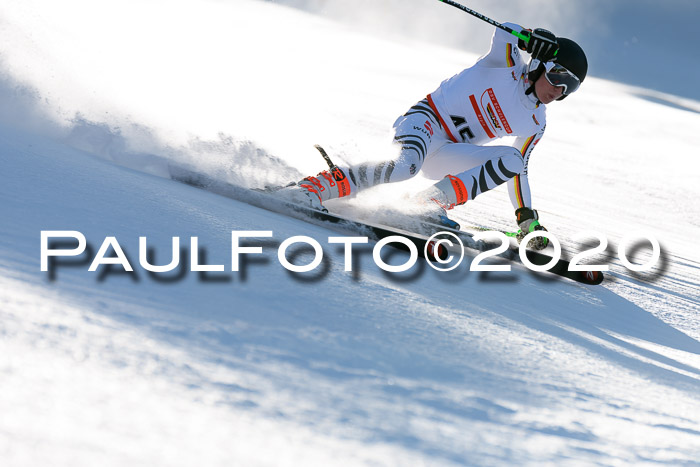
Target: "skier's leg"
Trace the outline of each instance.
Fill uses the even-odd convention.
[[[348,168],[349,176],[360,190],[381,184],[404,181],[410,179],[420,171],[427,156],[447,141],[447,137],[443,130],[439,121],[428,104],[427,100],[423,100],[411,107],[407,113],[397,119],[393,126],[394,130],[392,152],[396,156],[387,161],[362,164]]]
[[[324,171],[313,177],[307,177],[297,184],[304,194],[310,197],[314,207],[318,207],[324,202],[332,199],[355,195],[359,191],[381,184],[403,181],[412,177],[420,170],[427,155],[446,142],[447,138],[438,120],[426,101],[420,101],[395,122],[392,146],[387,150],[395,156],[385,161],[369,162],[351,166],[339,166],[331,173]]]
[[[430,188],[418,194],[418,197],[433,200],[445,209],[449,209],[473,199],[478,195],[494,188],[522,172],[524,165],[522,154],[515,148],[508,146],[477,146],[469,144],[456,143],[445,145],[429,157],[423,167],[422,173],[429,178],[436,179],[443,178]]]

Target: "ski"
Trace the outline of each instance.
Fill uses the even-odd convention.
[[[243,188],[181,166],[169,165],[170,179],[263,209],[299,219],[309,223],[326,227],[331,226],[340,231],[350,232],[369,237],[376,241],[391,236],[401,236],[408,239],[414,243],[421,257],[428,253],[428,259],[434,260],[438,258],[444,260],[450,255],[444,244],[429,239],[432,235],[441,232],[448,232],[457,236],[466,248],[479,251],[493,250],[496,245],[481,241],[475,241],[471,233],[420,220],[411,219],[410,223],[419,233],[403,229],[398,226],[388,226],[351,219],[333,213],[320,211],[283,200],[266,192]],[[600,284],[603,279],[602,273],[593,271],[589,272],[569,271],[569,262],[561,258],[548,272],[583,284],[594,285]],[[553,258],[539,251],[527,250],[527,257],[535,265],[548,264]],[[507,251],[497,256],[513,261],[520,261],[518,247],[510,247]],[[397,249],[408,250],[407,246],[401,243],[394,242],[389,244]]]
[[[171,179],[201,189],[269,211],[295,218],[314,224],[326,227],[330,224],[339,230],[351,232],[368,237],[376,241],[392,236],[400,236],[412,241],[417,248],[420,257],[427,257],[431,260],[445,259],[450,255],[445,247],[435,241],[431,241],[425,236],[398,228],[357,221],[328,212],[318,210],[283,200],[264,191],[258,191],[240,187],[217,179],[208,175],[193,171],[187,168],[170,164],[169,169]],[[408,246],[398,242],[393,242],[388,245],[407,252]]]
[[[603,273],[599,271],[569,271],[570,263],[567,259],[560,258],[547,272],[581,283],[589,285],[598,285],[602,283],[604,279]],[[482,251],[494,249],[496,245],[481,241],[475,241],[472,234],[465,231],[452,229],[448,227],[427,222],[423,222],[427,233],[431,231],[435,233],[440,232],[449,232],[455,235],[468,247]],[[541,266],[548,264],[553,260],[553,257],[543,252],[529,249],[525,249],[525,253],[529,261],[534,265]],[[521,262],[520,257],[519,247],[515,246],[510,246],[508,250],[499,256],[515,261]]]
[[[461,230],[425,221],[419,221],[421,233],[429,237],[440,232],[449,232],[455,235],[463,242],[463,246],[482,251],[493,250],[496,246],[482,241],[476,242],[471,233]],[[604,278],[602,271],[571,271],[569,262],[561,257],[547,272],[584,284],[595,285],[601,284]],[[545,253],[538,251],[527,249],[525,254],[530,262],[535,265],[540,266],[548,264],[554,259]],[[521,261],[519,248],[511,246],[507,251],[499,255],[513,261]],[[324,148],[318,144],[314,146],[319,152],[332,172],[336,167]],[[508,237],[516,237],[518,233],[512,232],[500,231]],[[484,231],[490,230],[482,227],[474,227],[475,230]]]

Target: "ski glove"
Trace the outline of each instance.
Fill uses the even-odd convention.
[[[538,28],[533,31],[525,30],[521,31],[521,33],[530,37],[529,41],[526,43],[521,39],[519,39],[518,44],[519,48],[528,52],[532,58],[540,61],[544,63],[552,60],[559,46],[555,35],[546,29]]]
[[[520,228],[516,237],[519,244],[523,240],[526,235],[534,231],[547,231],[547,229],[539,223],[537,211],[526,207],[515,210],[516,219]],[[548,238],[539,236],[532,239],[528,242],[528,248],[537,250],[541,250],[547,247],[549,243]]]

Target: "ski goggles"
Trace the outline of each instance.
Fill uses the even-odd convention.
[[[568,95],[576,91],[580,85],[580,81],[578,77],[561,65],[549,61],[545,66],[545,76],[547,80],[552,86],[559,87],[563,87],[563,95]]]

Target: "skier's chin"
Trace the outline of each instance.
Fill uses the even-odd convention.
[[[549,85],[549,83],[542,76],[536,83],[534,91],[537,98],[542,104],[549,104],[562,96],[563,92],[562,88]]]

